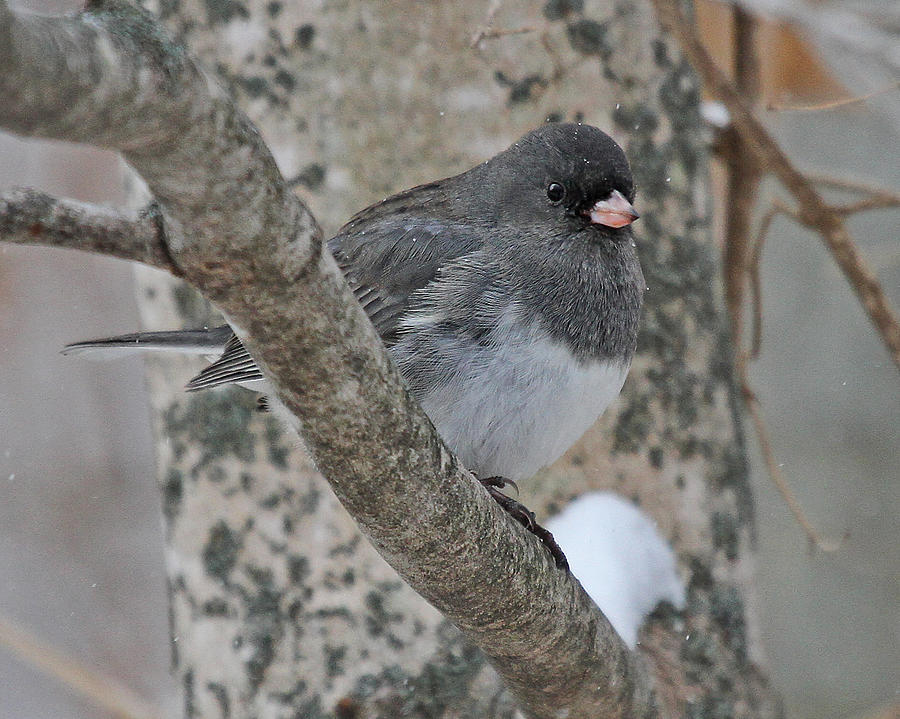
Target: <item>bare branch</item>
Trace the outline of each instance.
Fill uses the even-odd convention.
[[[752,253],[747,268],[751,287],[753,311],[753,324],[751,346],[749,354],[750,359],[757,359],[760,353],[762,338],[762,307],[761,266],[762,254],[766,238],[774,218],[779,214],[785,214],[794,217],[794,212],[780,201],[776,200],[761,220],[752,249]],[[739,355],[741,344],[737,343]]]
[[[725,297],[732,324],[732,332],[737,344],[741,343],[743,335],[744,289],[748,271],[749,236],[759,183],[763,173],[756,156],[747,146],[741,135],[731,127],[722,133],[718,146],[727,170],[726,208],[723,259]],[[760,86],[759,65],[756,53],[756,30],[754,18],[739,6],[732,9],[734,23],[734,69],[735,81],[740,92],[751,103],[757,100]]]
[[[900,196],[881,195],[862,199],[851,203],[832,205],[833,210],[837,213],[845,216],[865,211],[880,209],[887,209],[900,207]]]
[[[830,207],[809,179],[796,169],[784,152],[754,115],[734,86],[716,65],[679,9],[675,0],[652,0],[661,23],[677,38],[690,62],[702,77],[708,90],[728,108],[734,126],[763,166],[776,175],[796,200],[803,224],[819,232],[830,252],[855,291],[864,309],[880,335],[895,364],[900,368],[900,323],[892,310],[876,277],[868,268],[856,248],[840,214]]]
[[[747,369],[748,360],[758,358],[762,339],[762,294],[760,272],[762,254],[766,237],[775,217],[784,214],[799,221],[796,211],[776,199],[761,220],[747,269],[750,280],[753,300],[753,329],[751,350],[744,354],[741,341],[736,342],[736,367],[745,405],[751,417],[767,470],[770,478],[813,547],[828,553],[838,550],[841,543],[823,539],[806,515],[805,511],[793,492],[777,462],[766,422],[763,416],[757,396],[751,386]]]
[[[813,172],[806,172],[805,174],[808,179],[815,184],[834,189],[860,193],[865,195],[880,196],[882,195],[900,198],[900,194],[886,188],[874,185],[854,179],[840,178],[829,175]]]
[[[801,505],[782,472],[775,456],[767,426],[761,412],[758,400],[749,383],[745,358],[740,358],[737,364],[745,404],[750,414],[769,475],[797,522],[803,530],[812,547],[829,554],[835,552],[840,548],[842,541],[829,540],[822,537],[807,517]]]
[[[120,683],[93,671],[36,638],[23,628],[0,614],[0,644],[8,649],[21,660],[44,672],[99,707],[121,719],[161,719],[161,712]]]
[[[492,29],[493,23],[496,15],[502,5],[502,0],[491,0],[485,15],[485,18],[482,24],[473,35],[470,41],[470,48],[476,49],[480,49],[483,40]]]
[[[767,104],[766,109],[773,112],[812,112],[838,109],[857,104],[862,103],[870,99],[900,88],[900,82],[895,82],[886,87],[867,93],[863,95],[829,102],[818,103],[810,105],[790,105],[771,102]]]
[[[181,276],[181,272],[171,259],[162,230],[158,208],[152,205],[137,213],[53,197],[35,189],[16,189],[0,195],[0,241],[22,244],[35,244],[87,251],[139,262],[165,270],[176,276]]]
[[[17,132],[84,141],[118,149],[146,181],[171,232],[168,250],[184,277],[222,310],[257,360],[333,490],[376,547],[406,581],[451,620],[484,651],[529,716],[651,717],[657,714],[647,671],[572,577],[557,570],[542,546],[504,514],[448,451],[419,407],[411,400],[368,319],[347,286],[309,212],[291,192],[256,130],[183,50],[164,37],[151,16],[127,5],[109,4],[73,18],[41,18],[13,14],[0,3],[0,124]]]
[[[854,180],[813,173],[807,173],[807,177],[816,184],[825,187],[865,195],[862,199],[849,203],[832,205],[833,210],[843,215],[853,214],[858,212],[879,209],[888,209],[900,206],[900,193],[885,188]]]
[[[516,28],[483,28],[476,32],[470,46],[474,48],[478,48],[485,39],[496,39],[502,37],[513,35],[526,34],[538,31],[540,28],[533,26],[524,26]]]

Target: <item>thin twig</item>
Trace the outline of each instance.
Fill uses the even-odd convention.
[[[753,322],[751,348],[749,354],[750,359],[757,359],[760,353],[762,337],[762,300],[761,277],[761,261],[764,244],[772,222],[778,214],[787,214],[794,217],[794,211],[779,200],[775,200],[760,222],[759,228],[752,249],[750,259],[747,265],[747,272],[749,277],[752,297]]]
[[[896,82],[888,86],[871,92],[864,95],[833,101],[808,105],[794,105],[780,104],[773,102],[767,103],[766,110],[774,112],[811,112],[832,110],[846,107],[852,105],[862,103],[870,99],[900,88],[900,82]]]
[[[833,210],[839,214],[846,216],[860,212],[879,209],[887,209],[900,207],[900,197],[886,196],[875,196],[859,200],[853,203],[839,204],[832,205]]]
[[[869,195],[873,195],[877,196],[884,195],[896,197],[900,197],[900,194],[892,190],[855,179],[841,178],[826,174],[808,171],[804,173],[808,180],[818,185],[834,189],[843,190]]]
[[[736,362],[745,405],[751,417],[766,467],[773,482],[793,515],[814,548],[826,553],[836,552],[841,546],[843,540],[836,541],[823,538],[809,520],[782,472],[775,456],[767,426],[762,415],[758,399],[750,386],[746,366],[746,357],[742,357]]]
[[[553,65],[553,72],[551,73],[550,82],[555,83],[559,81],[573,68],[580,64],[581,58],[566,66],[556,48],[550,40],[549,33],[545,31],[540,36],[541,45],[547,53],[550,58]]]
[[[6,617],[0,615],[0,645],[5,646],[17,658],[49,675],[78,694],[121,719],[161,719],[162,713],[127,687],[86,667],[35,637],[29,632]]]
[[[839,204],[832,204],[833,210],[844,216],[858,212],[876,209],[886,209],[900,206],[900,193],[889,189],[854,180],[813,173],[806,173],[809,179],[818,185],[832,189],[846,191],[861,194],[866,197],[853,203]]]
[[[765,128],[756,118],[730,80],[723,74],[697,37],[691,25],[682,14],[675,0],[652,0],[660,21],[677,39],[688,59],[701,76],[709,92],[724,104],[729,112],[734,126],[757,156],[760,164],[768,169],[780,180],[796,201],[799,215],[804,225],[819,232],[828,249],[855,291],[865,311],[878,332],[896,366],[900,369],[900,323],[888,302],[876,275],[869,269],[858,251],[844,223],[842,215],[829,206],[810,180],[797,169]]]
[[[499,38],[506,36],[530,33],[538,31],[540,28],[536,26],[524,26],[517,28],[484,28],[479,30],[472,42],[473,47],[480,44],[483,40]]]
[[[491,31],[495,17],[502,4],[502,0],[491,0],[486,13],[483,23],[473,35],[469,46],[474,49],[480,49],[483,40],[486,36],[487,32]]]

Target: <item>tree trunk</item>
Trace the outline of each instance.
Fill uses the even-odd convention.
[[[756,668],[760,655],[752,612],[753,512],[715,251],[710,243],[706,140],[698,111],[700,85],[672,42],[660,34],[648,1],[564,2],[499,5],[486,2],[220,2],[163,4],[154,9],[239,99],[329,236],[353,212],[391,192],[469,168],[548,118],[580,119],[608,130],[627,148],[639,190],[639,251],[648,286],[638,356],[621,399],[566,457],[523,487],[523,500],[542,517],[589,489],[610,488],[642,505],[675,547],[688,591],[686,612],[659,612],[643,632],[640,650],[657,672],[660,700],[674,715],[742,717],[775,716],[776,704]],[[186,394],[180,389],[197,365],[165,356],[150,363],[167,543],[173,660],[188,717],[512,717],[516,709],[484,658],[396,575],[361,534],[295,440],[271,417],[254,412],[254,396],[241,390]],[[148,328],[197,326],[217,321],[192,291],[149,269],[139,271],[140,300]],[[470,41],[489,19],[495,29],[535,28],[526,33]]]

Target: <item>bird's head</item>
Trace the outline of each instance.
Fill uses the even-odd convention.
[[[633,206],[635,191],[631,170],[624,153],[615,141],[596,127],[574,123],[552,123],[533,130],[482,167],[497,195],[492,202],[499,222],[549,228],[564,234],[587,232],[591,238],[621,240],[631,237],[629,226],[639,217]]]

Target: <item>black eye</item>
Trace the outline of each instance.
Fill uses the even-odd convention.
[[[547,197],[554,204],[559,202],[565,197],[565,189],[562,184],[553,181],[547,188]]]

